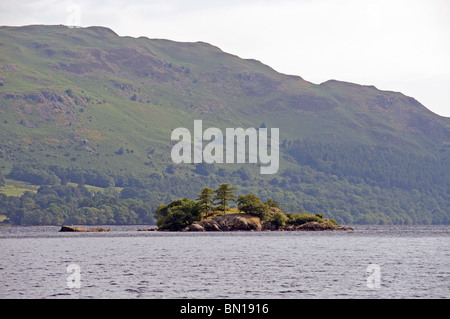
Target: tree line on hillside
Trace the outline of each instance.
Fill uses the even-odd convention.
[[[363,182],[371,186],[377,186],[387,188],[396,187],[407,190],[416,189],[420,191],[429,192],[433,189],[440,188],[450,189],[450,159],[433,156],[422,156],[410,153],[402,153],[391,148],[380,146],[348,145],[337,143],[323,143],[306,139],[300,140],[286,141],[286,149],[300,164],[309,166],[319,171],[341,178],[345,177],[357,183]]]
[[[136,199],[122,199],[116,194],[107,194],[100,192],[89,191],[84,185],[72,186],[65,186],[41,186],[36,193],[26,191],[21,197],[13,196],[8,196],[0,193],[0,215],[5,215],[9,223],[15,225],[118,225],[141,224],[154,224],[153,218],[154,206],[145,201]]]
[[[338,143],[325,143],[305,139],[303,140],[282,140],[281,147],[289,163],[275,176],[262,176],[253,172],[250,165],[235,166],[224,169],[208,164],[184,166],[168,165],[165,170],[155,171],[140,175],[99,169],[64,168],[53,165],[30,165],[16,164],[8,174],[4,172],[5,177],[40,185],[65,186],[68,182],[105,187],[118,186],[123,187],[119,199],[133,199],[146,202],[154,210],[162,203],[168,203],[182,197],[194,198],[200,192],[199,185],[211,188],[222,183],[237,185],[242,192],[252,193],[263,199],[271,198],[279,202],[282,209],[294,213],[301,213],[305,211],[319,211],[342,224],[450,224],[450,214],[447,208],[450,207],[450,159],[444,156],[408,154],[390,148],[378,146],[346,145]]]
[[[105,188],[125,183],[117,177],[115,178],[106,173],[103,173],[96,170],[89,169],[69,168],[65,168],[55,165],[48,166],[44,165],[14,164],[7,177],[16,180],[28,182],[37,185],[42,185],[55,186],[60,185],[65,186],[69,182],[84,184]],[[131,180],[129,182],[127,179],[126,184],[133,186],[141,186],[139,182]]]

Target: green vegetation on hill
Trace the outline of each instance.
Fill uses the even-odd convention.
[[[120,191],[120,200],[134,200],[144,202],[154,211],[161,203],[168,203],[182,197],[195,198],[201,191],[200,186],[210,188],[223,184],[236,185],[243,195],[251,193],[263,200],[272,199],[279,202],[282,210],[297,213],[309,211],[319,212],[344,224],[450,224],[450,119],[436,116],[415,100],[400,93],[382,91],[372,87],[331,80],[317,86],[298,77],[278,73],[258,61],[241,59],[206,43],[181,43],[157,39],[121,37],[104,27],[70,28],[63,26],[0,27],[0,187],[7,180],[23,181],[38,186],[67,187],[77,183]],[[233,128],[265,127],[280,129],[280,169],[276,175],[260,175],[258,164],[173,164],[170,157],[172,129],[179,127],[192,128],[194,119],[202,119],[204,127]],[[11,195],[22,196],[4,188],[0,188],[1,192]]]
[[[94,192],[83,185],[71,186],[42,186],[35,192],[26,191],[20,196],[10,196],[0,193],[0,214],[5,216],[5,220],[14,225],[103,225],[153,224],[153,213],[155,208],[147,202],[142,200],[121,198],[114,190]]]
[[[9,196],[14,196],[18,197],[22,196],[25,192],[36,192],[39,187],[39,186],[28,183],[27,182],[11,180],[9,179],[5,179],[4,185],[0,187],[0,193]]]

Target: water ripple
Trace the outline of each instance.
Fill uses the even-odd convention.
[[[93,234],[70,234],[58,233],[55,227],[16,227],[0,228],[0,274],[2,282],[0,286],[0,298],[223,298],[448,298],[450,294],[450,226],[397,227],[364,226],[351,233],[341,232],[317,232],[203,233],[171,233],[137,232],[138,227],[129,226],[113,229],[111,233]],[[69,275],[66,267],[71,264],[79,265],[80,272],[80,288],[68,288],[67,283]],[[379,265],[380,288],[369,288],[368,281],[373,274],[367,271],[369,265]]]

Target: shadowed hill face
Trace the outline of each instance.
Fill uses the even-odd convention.
[[[120,37],[111,30],[103,27],[73,28],[62,26],[28,26],[23,27],[0,27],[0,163],[6,173],[15,165],[27,165],[38,169],[53,166],[73,172],[87,171],[113,179],[115,184],[123,186],[146,185],[146,181],[160,182],[175,179],[182,184],[193,177],[236,178],[238,183],[251,187],[270,182],[257,174],[259,168],[250,166],[214,166],[198,169],[194,166],[174,166],[170,159],[171,131],[178,127],[192,128],[194,119],[202,119],[204,127],[243,128],[266,126],[280,129],[281,167],[273,186],[288,190],[294,178],[291,171],[296,171],[301,185],[306,167],[342,178],[351,174],[332,168],[341,166],[327,161],[326,145],[339,145],[340,149],[358,149],[356,161],[363,162],[374,147],[411,157],[418,156],[419,163],[425,156],[447,163],[450,151],[450,121],[432,113],[415,100],[400,93],[381,91],[371,86],[364,86],[332,80],[316,86],[300,77],[281,74],[258,61],[242,59],[207,43],[181,43],[159,39]],[[309,150],[317,165],[305,160],[308,150],[294,148],[291,143],[296,140],[305,140],[316,145]],[[170,189],[173,194],[183,191]],[[192,186],[193,195],[199,191]]]

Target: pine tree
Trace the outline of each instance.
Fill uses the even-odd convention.
[[[218,189],[215,192],[214,202],[218,204],[219,205],[219,209],[223,211],[225,213],[228,202],[235,201],[235,196],[232,191],[237,189],[236,188],[232,188],[229,184],[220,184]]]
[[[80,191],[84,191],[85,189],[85,180],[83,175],[81,175],[77,186]]]
[[[0,170],[0,186],[4,186],[5,184],[5,179],[1,169]]]
[[[201,194],[197,196],[197,199],[201,209],[201,211],[204,215],[205,218],[209,217],[209,213],[212,209],[214,204],[213,198],[212,197],[215,192],[211,189],[206,187],[201,190]]]

